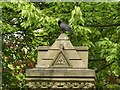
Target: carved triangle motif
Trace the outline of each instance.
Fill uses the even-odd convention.
[[[56,60],[57,61],[53,64],[56,65],[67,65],[67,63],[64,56],[63,57],[62,53],[60,53]]]
[[[52,66],[57,66],[55,67],[59,66],[63,66],[66,67],[70,66],[70,65],[66,57],[63,53],[64,52],[60,52],[56,58],[55,59],[53,63],[52,62]]]

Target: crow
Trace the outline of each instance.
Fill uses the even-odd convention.
[[[73,30],[65,23],[60,20],[58,20],[58,24],[62,31],[63,32],[67,31],[71,33],[73,33]]]

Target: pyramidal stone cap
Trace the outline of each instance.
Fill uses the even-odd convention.
[[[58,38],[57,40],[69,40],[69,39],[65,33],[62,33]]]
[[[59,68],[59,66],[62,67],[62,66],[65,67],[66,67],[65,65],[75,68],[87,68],[88,62],[88,51],[83,51],[79,49],[79,51],[77,50],[76,49],[72,44],[69,39],[65,33],[62,33],[56,40],[50,48],[49,46],[49,49],[42,54],[42,52],[39,51],[38,54],[38,58],[39,58],[38,60],[37,67],[44,67],[49,68],[47,67],[52,67],[53,64],[56,68],[58,66]],[[63,64],[62,65],[58,65],[58,62],[59,63]]]
[[[62,44],[64,47],[64,49],[74,49],[75,51],[75,49],[69,40],[69,39],[65,33],[62,33],[53,44],[50,48],[51,50],[54,49],[59,49],[59,45]]]

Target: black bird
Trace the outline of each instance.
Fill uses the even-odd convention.
[[[60,20],[58,22],[59,27],[61,28],[62,32],[69,31],[67,32],[73,33],[73,30],[65,23]]]

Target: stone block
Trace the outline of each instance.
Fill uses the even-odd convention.
[[[26,70],[26,75],[27,85],[29,89],[40,90],[44,89],[51,90],[59,90],[57,89],[66,90],[72,90],[76,89],[78,90],[95,89],[95,71],[91,69],[88,69],[88,47],[78,46],[73,46],[70,41],[66,34],[62,33],[56,40],[53,44],[52,46],[39,46],[38,49],[38,61],[36,67],[36,68]]]

